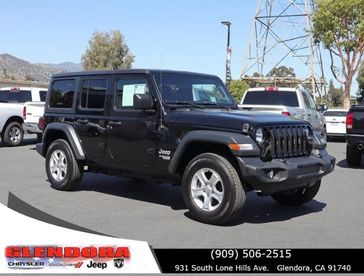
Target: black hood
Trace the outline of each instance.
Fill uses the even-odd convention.
[[[248,124],[253,127],[257,126],[272,125],[285,125],[301,123],[305,123],[305,121],[297,120],[289,118],[289,117],[277,114],[256,112],[235,110],[227,111],[206,108],[206,109],[181,110],[175,111],[176,115],[175,119],[176,123],[181,124],[185,124],[206,126],[214,128],[224,128],[229,129],[242,130],[243,125],[247,123]]]

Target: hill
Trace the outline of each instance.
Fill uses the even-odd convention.
[[[35,64],[27,61],[5,53],[6,54],[0,54],[0,78],[20,80],[34,80],[44,82],[48,82],[52,74],[61,72],[78,71],[82,70],[81,64],[77,64],[68,62],[57,64],[46,63],[48,64],[41,63]]]

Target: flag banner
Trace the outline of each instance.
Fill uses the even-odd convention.
[[[156,258],[163,273],[266,273],[331,273],[364,273],[364,267],[363,263],[364,249],[282,249],[274,248],[270,249],[266,248],[256,249],[249,249],[154,249]]]

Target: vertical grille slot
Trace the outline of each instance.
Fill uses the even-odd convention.
[[[270,144],[269,142],[270,150],[270,155],[273,159],[276,158],[297,157],[309,154],[310,148],[308,144],[309,142],[306,136],[309,129],[306,125],[286,125],[282,126],[274,126],[266,128],[270,135]]]

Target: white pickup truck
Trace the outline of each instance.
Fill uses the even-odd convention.
[[[0,89],[0,134],[2,142],[7,146],[16,146],[22,143],[24,134],[23,123],[27,133],[39,133],[37,132],[33,132],[33,128],[27,128],[38,124],[39,117],[36,117],[40,114],[43,114],[44,108],[44,101],[46,96],[47,90],[46,88],[27,87],[5,87]]]
[[[266,87],[261,87],[257,88],[249,88],[245,93],[239,105],[239,109],[245,110],[265,112],[280,114],[294,118],[308,121],[316,132],[320,132],[323,137],[326,137],[326,129],[325,120],[319,111],[313,98],[310,93],[298,87],[294,88]]]

